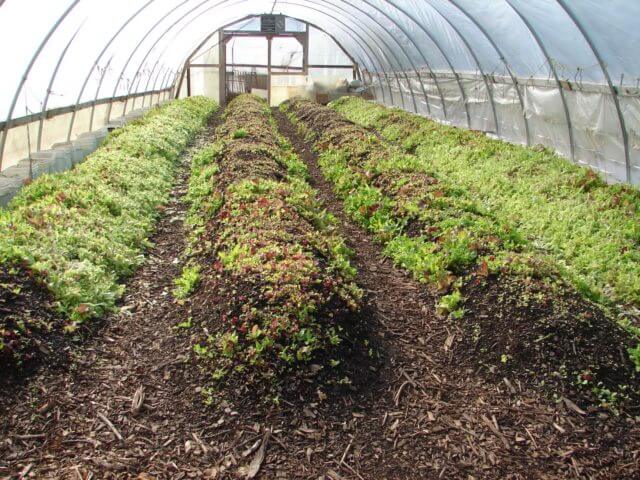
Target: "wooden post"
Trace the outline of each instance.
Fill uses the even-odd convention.
[[[190,97],[191,95],[191,68],[190,64],[187,64],[187,97]]]
[[[310,26],[306,25],[306,29],[304,35],[302,36],[303,58],[303,71],[305,75],[309,75],[309,27]]]
[[[226,83],[226,50],[227,44],[224,32],[223,30],[220,30],[218,43],[219,47],[219,104],[225,107],[226,103],[226,90],[227,92]]]
[[[267,67],[268,71],[267,86],[268,96],[267,100],[270,107],[271,105],[271,76],[272,70],[271,66],[272,60],[272,36],[268,36],[268,56]]]

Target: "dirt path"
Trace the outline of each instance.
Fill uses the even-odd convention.
[[[351,356],[344,359],[344,382],[336,389],[308,377],[305,388],[293,388],[279,399],[234,397],[232,391],[224,401],[207,407],[201,390],[208,377],[192,362],[191,349],[197,329],[176,329],[175,325],[188,319],[194,306],[176,304],[171,298],[172,280],[181,271],[178,259],[184,248],[183,215],[186,207],[180,199],[188,181],[188,164],[184,163],[172,199],[159,226],[148,261],[132,279],[120,313],[107,320],[104,330],[78,351],[69,371],[43,370],[26,388],[19,388],[0,399],[0,478],[23,477],[85,479],[94,478],[180,479],[187,478],[245,478],[251,462],[260,457],[260,440],[268,437],[258,478],[315,479],[547,478],[635,478],[640,452],[640,437],[633,422],[600,413],[585,416],[560,402],[558,406],[508,379],[500,384],[485,379],[473,359],[453,357],[453,347],[461,334],[452,324],[436,316],[433,296],[388,263],[368,235],[346,219],[330,187],[319,172],[315,157],[283,115],[276,114],[281,129],[310,167],[311,181],[332,213],[340,220],[342,232],[355,252],[354,262],[366,295],[364,312],[353,321],[359,342]]]
[[[198,448],[199,435],[208,422],[207,414],[193,415],[194,407],[201,404],[201,397],[195,390],[194,367],[187,362],[191,345],[189,336],[173,327],[189,318],[189,307],[178,305],[172,298],[173,279],[180,273],[181,266],[179,260],[184,248],[183,220],[186,207],[181,198],[186,192],[189,170],[188,157],[178,171],[178,179],[152,241],[155,245],[148,253],[148,260],[130,281],[121,313],[106,319],[104,329],[85,345],[78,348],[67,372],[44,370],[31,380],[29,388],[17,388],[11,398],[2,398],[2,438],[0,442],[0,477],[22,473],[37,478],[125,478],[127,473],[148,473],[152,476],[169,477],[177,473],[200,476],[208,464],[207,460],[186,450],[189,441]],[[200,138],[200,142],[212,135],[210,130]]]

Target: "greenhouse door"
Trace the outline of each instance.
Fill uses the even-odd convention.
[[[236,95],[243,93],[251,93],[268,100],[271,105],[277,105],[290,97],[303,96],[324,103],[349,93],[349,82],[360,76],[358,64],[333,37],[312,24],[296,19],[279,15],[252,15],[221,28],[207,36],[185,62],[175,93],[176,98],[195,95],[205,95],[223,104]]]
[[[221,100],[227,101],[234,96],[243,93],[251,93],[263,97],[272,105],[277,98],[281,99],[289,86],[305,85],[308,69],[308,28],[301,31],[288,31],[283,17],[275,15],[262,15],[260,31],[230,30],[220,30],[220,64],[224,66],[221,70],[220,93]],[[273,95],[276,88],[277,94]]]

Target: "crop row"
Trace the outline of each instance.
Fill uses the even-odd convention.
[[[249,95],[242,95],[231,102],[226,110],[223,124],[216,130],[216,140],[194,156],[188,197],[191,207],[189,222],[193,229],[190,263],[177,281],[180,295],[186,285],[193,284],[194,272],[201,272],[200,286],[196,289],[196,314],[211,334],[194,348],[205,362],[213,359],[215,377],[221,377],[250,365],[260,372],[270,374],[275,369],[310,360],[315,353],[341,341],[342,322],[350,312],[358,309],[361,293],[354,283],[355,271],[349,262],[349,252],[336,230],[336,220],[324,211],[316,197],[316,193],[305,180],[306,168],[278,131],[269,108],[264,101]],[[220,312],[220,323],[211,314],[212,309]]]
[[[124,288],[120,281],[132,272],[143,260],[143,250],[149,246],[148,239],[163,205],[168,199],[178,157],[201,130],[217,107],[214,101],[203,98],[192,98],[174,102],[167,106],[153,110],[141,119],[111,133],[103,145],[83,163],[69,172],[41,177],[24,188],[13,200],[7,209],[0,211],[0,265],[5,275],[32,276],[44,284],[54,298],[61,313],[69,320],[66,329],[71,332],[85,319],[101,315],[113,309]],[[28,345],[32,327],[27,316],[22,318],[18,315],[0,317],[0,350],[4,350],[4,355],[15,356]],[[14,294],[19,295],[19,286],[13,285]]]
[[[369,230],[385,245],[385,253],[397,264],[410,271],[417,280],[436,284],[443,293],[453,292],[443,298],[441,307],[444,312],[461,316],[459,288],[463,277],[472,274],[483,276],[507,268],[513,271],[526,271],[541,270],[541,260],[528,254],[525,241],[517,231],[500,222],[462,190],[457,188],[433,172],[415,156],[379,139],[361,127],[356,126],[328,108],[306,100],[293,100],[282,107],[299,126],[320,153],[319,162],[325,176],[334,183],[336,191],[345,202],[345,208],[352,218]]]
[[[399,110],[391,109],[356,98],[344,98],[331,106],[351,121],[374,130],[387,140],[396,142],[407,152],[414,152],[420,163],[439,176],[446,178],[455,186],[472,194],[492,215],[517,229],[556,259],[564,274],[581,292],[602,302],[613,301],[640,305],[640,193],[631,187],[620,185],[607,185],[591,170],[570,163],[546,149],[517,146],[489,138],[483,134],[442,125],[422,117]]]
[[[351,122],[334,110],[303,99],[295,99],[281,106],[318,153],[318,162],[323,174],[332,184],[348,215],[374,235],[383,246],[383,253],[420,281],[433,285],[441,294],[437,305],[440,313],[446,315],[465,331],[463,343],[473,350],[478,359],[504,371],[511,371],[540,386],[571,395],[577,390],[610,406],[638,392],[634,364],[640,367],[640,348],[636,347],[637,339],[608,318],[606,312],[578,294],[561,277],[553,259],[541,253],[515,229],[477,201],[470,192],[434,171],[419,157]],[[627,349],[629,356],[619,355]]]

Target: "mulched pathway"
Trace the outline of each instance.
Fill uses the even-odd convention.
[[[202,405],[201,396],[196,390],[198,371],[188,363],[191,345],[190,335],[174,327],[189,318],[189,306],[177,304],[172,298],[173,280],[180,274],[184,240],[183,222],[186,206],[180,198],[185,194],[189,176],[189,161],[185,157],[169,202],[152,240],[154,245],[147,255],[148,260],[129,282],[120,313],[104,320],[105,326],[94,338],[75,350],[73,359],[65,372],[44,369],[31,378],[27,387],[17,387],[0,400],[1,437],[0,442],[0,477],[89,479],[94,478],[136,478],[136,474],[149,472],[149,478],[182,478],[186,475],[201,476],[203,468],[191,460],[200,444],[199,432],[211,421],[206,412],[193,416],[192,412]],[[203,142],[212,135],[212,126],[198,141]]]
[[[131,280],[121,313],[106,320],[104,329],[76,351],[74,360],[65,372],[42,369],[27,386],[4,392],[0,401],[0,477],[91,479],[95,478],[176,479],[191,478],[254,478],[275,479],[360,479],[501,478],[638,478],[640,437],[636,421],[601,411],[585,412],[570,401],[555,402],[513,379],[485,377],[475,359],[454,355],[463,333],[453,324],[435,314],[435,297],[382,258],[380,246],[345,217],[340,203],[320,173],[314,155],[285,117],[275,112],[281,129],[310,167],[311,181],[330,211],[340,220],[342,232],[355,252],[354,263],[366,295],[364,312],[351,320],[358,341],[342,372],[346,379],[339,388],[328,386],[324,377],[309,375],[301,386],[285,391],[278,402],[258,397],[241,398],[228,391],[228,399],[208,407],[203,401],[207,376],[192,359],[191,348],[198,329],[175,329],[175,325],[190,318],[193,305],[176,303],[171,297],[172,281],[180,272],[185,236],[183,222],[185,206],[181,200],[188,180],[188,158],[184,163],[172,198],[158,227],[148,261]]]

